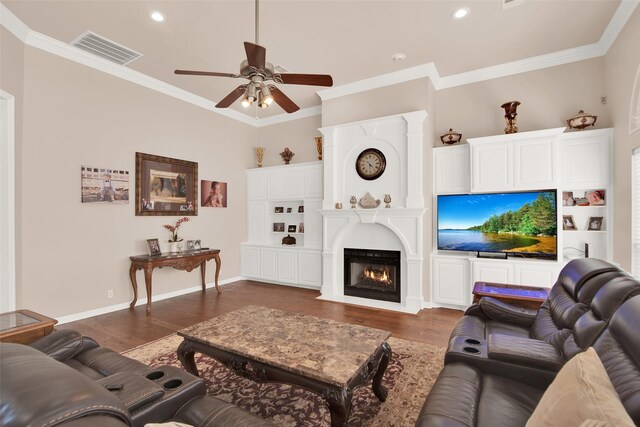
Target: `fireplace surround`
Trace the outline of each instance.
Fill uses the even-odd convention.
[[[369,249],[344,248],[344,295],[400,303],[401,299],[401,264],[401,252]]]

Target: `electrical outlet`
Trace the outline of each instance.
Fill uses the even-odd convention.
[[[114,296],[114,291],[110,289],[109,291],[108,289],[107,296],[109,298],[113,298]]]

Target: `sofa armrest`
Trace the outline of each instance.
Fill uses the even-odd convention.
[[[86,350],[100,346],[92,339],[87,337],[83,337],[80,333],[74,330],[66,330],[58,330],[30,344],[30,346],[38,350],[59,361],[65,361]]]
[[[495,360],[517,365],[522,365],[555,372],[559,371],[565,362],[561,353],[554,347],[546,342],[537,340],[500,334],[491,334],[487,341],[487,355],[490,360]]]
[[[519,326],[530,328],[533,324],[537,315],[537,311],[508,304],[491,297],[481,297],[479,304],[480,309],[487,318],[498,321],[513,324]]]

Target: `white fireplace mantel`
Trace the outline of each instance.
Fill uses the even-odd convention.
[[[423,234],[424,201],[423,196],[423,123],[426,116],[425,110],[408,113],[334,126],[320,129],[324,136],[324,194],[322,214],[323,218],[323,281],[320,299],[350,303],[416,314],[422,308]],[[344,247],[401,251],[401,303],[396,303],[348,296],[344,296]],[[368,148],[376,148],[383,152],[387,160],[387,167],[384,174],[376,181],[365,181],[355,173],[355,162],[358,154]],[[383,199],[385,194],[391,194],[391,208],[386,208],[383,202],[375,209],[350,208],[349,200],[353,195],[359,200],[367,191],[377,199]],[[344,209],[336,209],[336,203],[341,203]]]

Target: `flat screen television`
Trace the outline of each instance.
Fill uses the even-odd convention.
[[[557,259],[557,207],[556,190],[540,190],[521,192],[450,195],[439,195],[437,201],[437,246],[439,250],[476,252],[481,253],[497,253],[525,257],[551,259]]]

